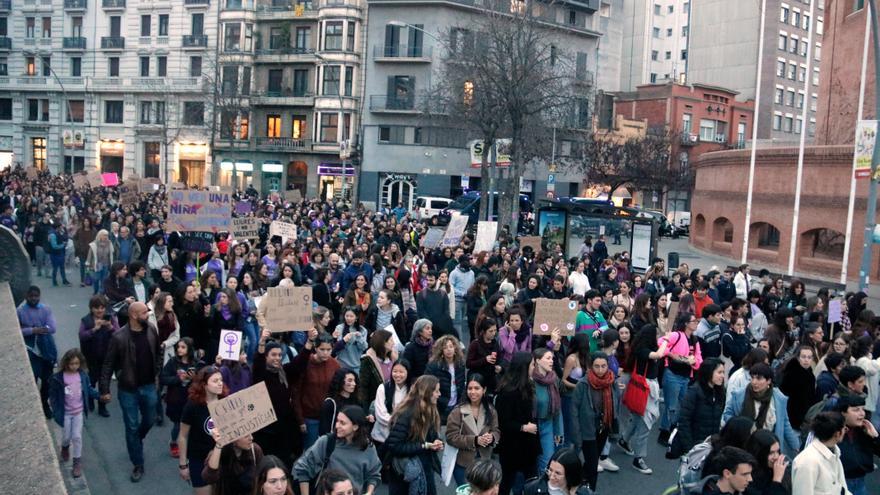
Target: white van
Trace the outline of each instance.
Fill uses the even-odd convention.
[[[420,218],[424,220],[436,216],[452,202],[452,200],[448,198],[436,197],[426,197],[422,196],[416,198],[415,207],[418,212]]]

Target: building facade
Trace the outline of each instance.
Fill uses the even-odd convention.
[[[761,92],[759,106],[762,117],[758,123],[758,138],[777,143],[790,143],[799,141],[802,130],[806,129],[808,143],[815,135],[824,26],[824,0],[767,0],[764,15],[764,32],[760,32],[761,16],[761,2],[732,2],[724,0],[692,0],[690,7],[690,32],[688,54],[688,81],[730,88],[749,100],[756,97],[756,76],[759,56],[761,60]],[[802,122],[802,110],[807,104],[807,123]],[[759,55],[759,41],[763,36],[763,51]]]
[[[211,157],[207,122],[211,119],[203,65],[216,41],[216,4],[207,0],[162,1],[114,0],[24,0],[12,6],[10,0],[0,0],[0,165],[13,164],[49,169],[55,173],[97,169],[124,177],[135,175],[200,185],[210,182]]]
[[[497,9],[499,5],[521,8],[526,2],[498,3],[483,0],[369,0],[369,15],[364,114],[361,145],[363,154],[359,191],[362,200],[379,204],[399,204],[411,207],[417,196],[456,197],[467,189],[480,189],[480,168],[472,166],[468,142],[477,139],[448,124],[440,124],[425,117],[420,110],[432,87],[432,77],[439,77],[440,65],[446,56],[446,48],[441,40],[452,38],[452,33],[465,32],[488,8]],[[541,21],[549,23],[548,35],[577,62],[578,76],[594,95],[596,70],[601,66],[616,70],[616,64],[607,59],[600,65],[599,44],[603,16],[613,16],[615,1],[590,1],[534,2],[529,4]],[[574,175],[549,174],[547,166],[530,167],[520,179],[521,191],[534,199],[546,197],[548,180],[555,180],[555,193],[559,196],[578,195],[582,179]],[[583,126],[589,130],[590,101],[584,97]],[[561,140],[557,145],[560,155],[572,147]]]
[[[669,81],[685,82],[688,64],[689,14],[691,0],[631,0],[624,3],[623,22],[622,62],[620,73],[620,91],[634,91],[639,85],[661,83]]]

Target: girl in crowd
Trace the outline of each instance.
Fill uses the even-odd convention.
[[[589,369],[590,356],[589,335],[580,333],[571,338],[571,342],[567,350],[567,355],[564,361],[561,383],[563,387],[561,396],[565,439],[567,444],[577,446],[573,435],[574,429],[572,418],[574,413],[571,409],[572,397],[577,385]]]
[[[202,362],[196,359],[192,338],[183,337],[173,345],[174,355],[164,366],[159,378],[160,385],[165,388],[164,400],[166,404],[165,413],[172,423],[170,446],[170,455],[175,458],[179,458],[179,447],[177,440],[179,435],[181,415],[187,400],[187,391],[196,371],[203,366]]]
[[[107,299],[101,295],[94,295],[89,302],[89,313],[81,319],[78,333],[80,346],[85,357],[81,368],[88,370],[89,377],[91,383],[97,385],[110,342],[114,333],[119,330],[119,324],[116,316],[107,311]],[[110,417],[104,402],[98,402],[98,414],[103,417]]]
[[[456,482],[459,486],[465,482],[465,469],[477,460],[491,460],[492,450],[500,439],[500,432],[497,413],[489,401],[485,378],[478,373],[473,373],[468,377],[466,397],[452,410],[447,419],[446,440],[451,446],[459,448],[453,473]]]
[[[252,385],[253,381],[253,376],[252,371],[247,361],[247,355],[245,350],[241,348],[238,359],[220,359],[221,355],[218,353],[218,358],[215,362],[219,367],[224,382],[230,394],[240,391]]]
[[[718,431],[720,422],[724,408],[725,392],[724,386],[725,374],[724,364],[717,358],[707,358],[701,365],[697,373],[696,382],[689,387],[682,402],[678,425],[678,432],[673,442],[669,457],[676,458],[687,453],[696,444],[703,441]]]
[[[497,327],[494,319],[483,319],[476,328],[476,338],[469,345],[466,362],[466,367],[469,373],[478,373],[484,378],[488,394],[494,398],[498,377],[501,372],[500,359],[501,349],[496,338],[497,332]]]
[[[358,318],[358,310],[354,307],[346,307],[343,311],[343,321],[338,325],[333,333],[333,337],[337,339],[334,349],[334,355],[341,365],[359,374],[361,364],[360,360],[362,355],[368,349],[367,336],[367,332],[365,328],[359,325]]]
[[[352,480],[344,473],[334,469],[327,469],[322,472],[316,484],[316,495],[358,495],[358,491],[354,487]]]
[[[253,484],[254,488],[253,495],[293,495],[288,469],[283,461],[274,455],[265,455],[257,466],[256,473]]]
[[[86,369],[86,358],[76,347],[65,352],[59,363],[60,370],[50,378],[49,387],[50,402],[54,421],[63,429],[61,449],[61,460],[66,463],[72,456],[72,477],[79,478],[82,474],[82,432],[84,420],[88,414],[88,404],[97,397],[97,392],[91,388],[91,384]]]
[[[336,416],[343,408],[349,405],[358,405],[358,377],[356,373],[350,369],[344,368],[340,368],[333,376],[329,386],[328,397],[324,399],[320,412],[319,435],[323,435],[332,431],[335,426]]]
[[[652,301],[650,295],[645,293],[636,298],[634,304],[631,314],[630,323],[632,326],[634,331],[637,332],[646,324],[656,324],[654,314],[652,307]]]
[[[498,331],[498,341],[501,348],[501,364],[503,368],[507,362],[511,361],[515,353],[520,352],[531,352],[532,348],[532,338],[530,328],[525,321],[524,313],[518,307],[514,307],[508,312],[507,319],[507,324]]]
[[[115,262],[116,256],[113,243],[110,239],[109,234],[107,230],[102,229],[96,233],[95,240],[90,243],[86,264],[88,271],[92,274],[93,294],[99,294],[103,289],[102,285],[108,274],[110,266]]]
[[[552,494],[557,495],[591,495],[591,490],[586,486],[581,484],[583,467],[575,449],[565,448],[554,453],[546,469],[538,479],[526,485],[523,495],[532,495]]]
[[[537,474],[535,461],[541,453],[541,443],[538,437],[538,427],[536,417],[536,398],[535,385],[531,377],[534,365],[531,352],[516,352],[510,361],[507,369],[500,379],[496,402],[502,441],[498,448],[499,458],[502,469],[502,478],[499,495],[508,495],[513,487],[518,474],[522,474],[526,480]]]
[[[547,464],[551,455],[562,442],[563,436],[562,408],[560,391],[561,385],[560,380],[554,369],[554,357],[552,352],[545,348],[540,348],[533,352],[534,364],[532,372],[532,378],[535,384],[535,416],[538,426],[538,435],[541,443],[542,455],[538,458],[537,471],[543,469]]]
[[[177,441],[180,453],[179,469],[181,478],[190,482],[196,494],[201,495],[211,494],[211,486],[202,478],[202,474],[206,458],[215,445],[214,440],[205,427],[210,418],[208,403],[224,398],[227,392],[221,374],[218,369],[213,366],[208,366],[199,370],[193,379],[188,392],[188,399],[183,408],[180,420],[180,432]]]
[[[250,433],[220,448],[220,432],[217,427],[211,431],[215,444],[207,458],[202,473],[202,479],[213,487],[212,495],[251,495],[254,490],[254,481],[258,464],[262,461],[263,456],[262,449],[254,441]]]
[[[158,333],[160,344],[160,348],[164,350],[163,365],[174,356],[174,344],[180,339],[180,325],[174,310],[174,301],[172,295],[167,292],[159,292],[153,299],[153,310],[150,314],[150,321],[156,328]]]
[[[464,365],[464,359],[459,341],[454,336],[446,335],[437,340],[433,348],[431,359],[426,369],[425,374],[437,377],[439,381],[441,395],[437,405],[441,418],[441,423],[445,424],[448,416],[451,411],[464,395],[466,371]]]
[[[608,327],[615,329],[626,321],[628,320],[629,314],[627,308],[621,305],[615,305],[608,321]]]
[[[390,456],[392,467],[389,477],[389,486],[388,491],[390,495],[405,495],[409,493],[410,485],[417,485],[420,494],[436,495],[435,476],[435,467],[438,463],[437,454],[444,448],[444,442],[437,437],[440,429],[440,416],[437,409],[437,403],[440,396],[440,384],[435,376],[426,375],[418,378],[412,386],[406,398],[394,412],[391,422],[391,430],[386,442],[386,449]]]
[[[376,299],[376,304],[369,309],[364,325],[368,331],[373,332],[380,330],[388,330],[389,325],[393,329],[397,337],[396,341],[405,342],[409,340],[406,330],[404,314],[400,309],[398,305],[393,303],[393,294],[387,289],[383,289],[379,293]],[[394,280],[392,276],[390,280]]]
[[[616,419],[616,408],[619,398],[619,390],[614,383],[614,374],[609,371],[608,356],[601,352],[591,354],[591,363],[587,375],[578,382],[572,401],[572,424],[575,444],[581,446],[584,458],[583,475],[584,481],[592,490],[596,490],[598,469],[599,466],[610,472],[618,471],[619,467],[608,457],[601,455]]]
[[[343,305],[347,307],[356,308],[360,324],[365,319],[372,303],[372,297],[366,276],[365,274],[358,274],[355,278],[354,283],[351,284],[344,298]]]
[[[413,325],[412,340],[406,344],[403,355],[409,362],[414,376],[420,376],[424,373],[430,359],[433,346],[434,346],[433,331],[433,325],[430,320],[422,318],[416,321]]]
[[[232,330],[243,332],[244,325],[244,321],[241,304],[236,294],[232,289],[226,288],[222,288],[217,291],[216,296],[216,301],[213,306],[211,315],[212,327],[208,347],[205,349],[207,361],[212,361],[215,357],[219,349],[221,330]]]
[[[319,435],[321,416],[321,407],[330,387],[331,382],[335,374],[340,368],[338,362],[331,356],[333,344],[332,336],[326,334],[319,334],[314,340],[314,351],[305,350],[297,355],[293,364],[295,368],[303,369],[295,384],[295,388],[292,397],[293,406],[297,416],[300,420],[300,431],[305,433],[304,448],[310,447],[317,439]]]
[[[390,430],[390,423],[393,413],[406,397],[409,391],[410,385],[413,380],[409,362],[405,359],[400,359],[393,364],[390,379],[377,387],[374,403],[374,424],[372,429],[371,436],[376,446],[381,458],[385,457],[384,445]]]
[[[206,304],[213,304],[216,298],[217,293],[222,287],[222,285],[218,273],[211,269],[203,267],[201,277],[200,275],[198,286],[200,289],[200,294]]]
[[[743,495],[785,495],[791,493],[791,473],[788,469],[789,463],[785,456],[780,452],[780,443],[773,433],[763,429],[758,429],[752,433],[745,445],[745,450],[751,454],[757,461],[752,470],[752,480]]]
[[[800,430],[808,409],[819,400],[816,396],[816,378],[812,369],[815,354],[813,348],[808,345],[801,345],[798,349],[796,356],[787,362],[782,372],[782,378],[779,388],[788,398],[787,407],[788,417],[792,427],[796,430]]]
[[[377,387],[391,379],[392,366],[397,357],[391,332],[384,330],[376,330],[370,338],[370,346],[361,358],[360,379],[360,403],[363,408],[368,409],[375,398]]]

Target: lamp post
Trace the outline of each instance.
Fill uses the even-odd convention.
[[[876,176],[878,167],[880,163],[880,149],[875,142],[871,163],[871,172],[868,202],[863,235],[863,250],[859,275],[859,289],[866,292],[869,284],[872,260],[873,238],[873,232],[876,221],[877,189],[878,180]],[[868,0],[869,14],[871,19],[875,80],[875,118],[880,115],[880,65],[880,36],[876,0]],[[849,260],[845,259],[841,261],[845,263]]]

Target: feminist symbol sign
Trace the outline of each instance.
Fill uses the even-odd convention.
[[[221,351],[222,359],[229,360],[236,360],[239,358],[241,345],[242,332],[231,330],[222,330],[220,340],[223,345],[224,349]]]

